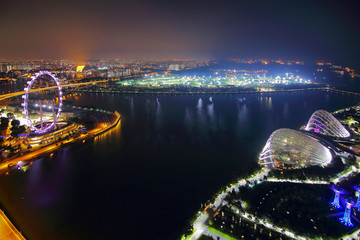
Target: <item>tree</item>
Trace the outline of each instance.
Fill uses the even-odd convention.
[[[10,135],[13,137],[17,137],[19,133],[18,133],[17,129],[19,128],[15,128],[13,127],[10,129],[11,131]]]
[[[10,128],[11,132],[11,136],[13,137],[17,137],[19,134],[23,133],[26,129],[24,125],[18,126],[20,125],[20,121],[15,119],[11,122],[12,127]]]
[[[15,119],[11,121],[11,126],[14,127],[18,128],[20,124],[20,121],[16,119]]]
[[[14,118],[14,114],[12,113],[7,113],[7,118],[9,119],[13,119]]]
[[[9,119],[5,117],[1,117],[1,123],[0,128],[2,129],[6,129],[7,128],[9,123]]]
[[[19,128],[19,134],[23,133],[27,130],[26,129],[24,125],[20,125],[22,126],[19,126],[18,130]]]

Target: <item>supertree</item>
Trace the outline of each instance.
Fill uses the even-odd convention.
[[[346,206],[345,210],[344,215],[340,220],[345,226],[349,226],[349,227],[353,226],[352,222],[351,221],[351,208],[354,206],[355,202],[352,198],[348,197],[349,198],[345,198],[344,200],[346,204]]]
[[[336,208],[341,208],[341,206],[339,202],[339,199],[342,192],[343,194],[343,189],[337,186],[336,185],[333,189],[333,190],[335,194],[334,198],[331,204],[332,205]]]

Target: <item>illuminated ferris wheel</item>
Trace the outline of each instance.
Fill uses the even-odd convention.
[[[36,76],[31,77],[31,81],[27,82],[28,86],[24,89],[25,93],[26,94],[21,97],[25,100],[22,104],[24,108],[23,114],[24,114],[27,121],[30,127],[34,132],[39,134],[47,132],[54,128],[56,125],[57,120],[59,117],[61,113],[62,103],[62,92],[60,84],[57,78],[51,72],[47,71],[39,71],[39,72],[34,75]],[[28,112],[28,103],[30,90],[32,85],[39,77],[44,75],[47,75],[51,77],[55,82],[57,86],[59,93],[59,102],[58,109],[56,115],[54,113],[53,121],[49,124],[48,124],[43,128],[42,120],[41,103],[40,101],[40,110],[41,126],[40,128],[36,127],[30,118]]]

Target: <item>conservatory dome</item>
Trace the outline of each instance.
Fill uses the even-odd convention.
[[[346,138],[350,136],[350,134],[345,128],[333,115],[328,112],[324,110],[318,110],[313,113],[307,124],[305,128],[306,131],[309,131],[335,137]]]
[[[282,169],[296,169],[305,168],[311,166],[321,165],[323,166],[329,164],[333,158],[330,150],[311,137],[301,132],[290,129],[283,129],[279,129],[273,132],[269,138],[260,156],[259,161],[259,165],[265,165],[271,168]]]

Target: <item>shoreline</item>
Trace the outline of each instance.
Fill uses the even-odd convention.
[[[182,234],[179,239],[184,240],[196,240],[202,236],[214,237],[221,237],[221,239],[238,239],[228,234],[228,232],[222,231],[214,227],[208,223],[212,217],[214,217],[221,211],[224,206],[229,206],[233,213],[241,219],[245,220],[253,224],[258,225],[270,231],[276,232],[291,239],[300,239],[304,240],[311,239],[317,239],[311,237],[305,236],[295,233],[295,231],[287,229],[283,226],[275,225],[270,219],[261,219],[261,217],[250,212],[246,211],[246,203],[240,199],[242,210],[228,202],[226,198],[234,192],[239,193],[239,188],[249,184],[253,186],[266,182],[267,183],[283,183],[317,185],[331,185],[331,183],[338,184],[360,173],[360,164],[358,164],[360,157],[356,156],[357,162],[351,164],[342,171],[332,176],[327,181],[318,180],[314,180],[310,177],[303,180],[298,180],[290,178],[269,177],[271,170],[265,167],[261,167],[261,169],[257,170],[245,177],[241,177],[221,188],[219,191],[215,192],[207,202],[207,206],[201,207],[196,214],[195,213],[188,223],[192,230],[190,234]],[[360,233],[360,228],[353,229],[346,234],[341,236],[341,239],[345,239],[350,240],[359,237]],[[339,109],[332,113],[337,113],[345,111],[346,109],[355,108],[356,106]],[[337,92],[359,95],[359,93],[355,93],[334,89]],[[215,215],[210,215],[209,208],[215,209]]]
[[[154,95],[154,94],[165,95],[172,95],[176,94],[181,95],[186,95],[209,94],[219,95],[246,94],[261,94],[266,93],[297,92],[306,91],[319,90],[339,92],[345,92],[351,94],[360,95],[360,93],[352,92],[348,92],[328,87],[318,87],[316,88],[313,87],[309,88],[302,88],[280,89],[260,90],[249,90],[229,91],[187,91],[189,92],[183,91],[159,91],[158,88],[151,89],[151,88],[145,90],[149,90],[147,92],[135,91],[95,91],[79,90],[75,90],[72,92],[87,93],[95,93],[118,94],[134,94],[145,95],[149,94]],[[144,90],[143,88],[139,88],[139,90]],[[215,90],[218,88],[213,88]]]
[[[109,126],[100,129],[96,128],[89,131],[84,135],[79,136],[78,138],[74,139],[65,140],[60,143],[55,143],[26,154],[12,158],[1,163],[0,164],[0,174],[3,174],[8,171],[7,166],[11,163],[15,164],[19,161],[23,161],[26,162],[30,161],[34,161],[39,158],[42,157],[49,155],[54,152],[58,151],[72,144],[81,142],[82,140],[85,144],[85,142],[99,135],[104,133],[114,127],[119,123],[121,119],[121,116],[116,110],[113,114],[117,117],[115,121]]]
[[[72,143],[79,143],[82,140],[86,141],[91,140],[95,137],[100,135],[115,127],[121,121],[121,117],[119,113],[115,112],[113,113],[119,117],[111,124],[100,131],[96,132],[94,132],[92,136],[86,136],[88,137]],[[348,94],[353,94],[360,95],[360,94],[356,93],[347,92],[335,89],[317,88],[315,89],[295,89],[290,92],[316,90],[332,92],[338,92],[338,93],[342,92],[345,94],[350,93]],[[262,93],[268,94],[275,93],[275,94],[280,92],[278,91],[266,91],[268,92],[262,91],[264,92],[247,92],[244,94],[253,94],[251,93],[258,94],[256,93],[264,94]],[[182,94],[185,95],[204,94],[214,94],[216,95],[220,93],[192,93],[190,94]],[[71,143],[66,143],[66,146],[64,143],[63,147],[68,147]],[[223,93],[227,95],[234,94],[239,94],[237,93]],[[132,93],[135,94],[148,94],[146,93]],[[103,92],[106,94],[111,94],[111,92]],[[58,151],[62,149],[61,147],[60,149],[54,151]],[[51,153],[48,153],[44,155],[47,155]],[[291,91],[286,91],[289,92]],[[126,94],[128,93],[123,93]],[[162,94],[164,93],[159,93]]]
[[[115,127],[120,123],[121,119],[121,115],[116,111],[113,113],[117,118],[111,125],[101,129],[94,129],[93,128],[94,132],[82,138],[74,139],[74,141],[68,141],[68,142],[58,146],[56,146],[57,143],[47,146],[45,148],[29,153],[25,155],[21,156],[21,158],[28,158],[21,161],[36,161],[38,158],[47,156],[55,152],[59,151],[65,147],[78,143],[82,141],[84,143],[90,139],[94,139],[95,137],[100,135]],[[25,238],[14,224],[14,223],[10,221],[8,217],[5,215],[4,210],[6,211],[6,209],[0,211],[0,239],[10,239],[25,240]],[[19,157],[15,158],[0,164],[0,174],[5,174],[8,170],[8,164],[15,163],[19,161]],[[32,155],[36,155],[37,152],[39,154],[35,157],[32,157]],[[47,148],[49,148],[48,151],[42,152]],[[5,231],[8,232],[6,236],[4,234]]]
[[[10,239],[25,240],[25,238],[18,230],[9,219],[6,215],[3,210],[0,210],[0,238],[3,239]]]

